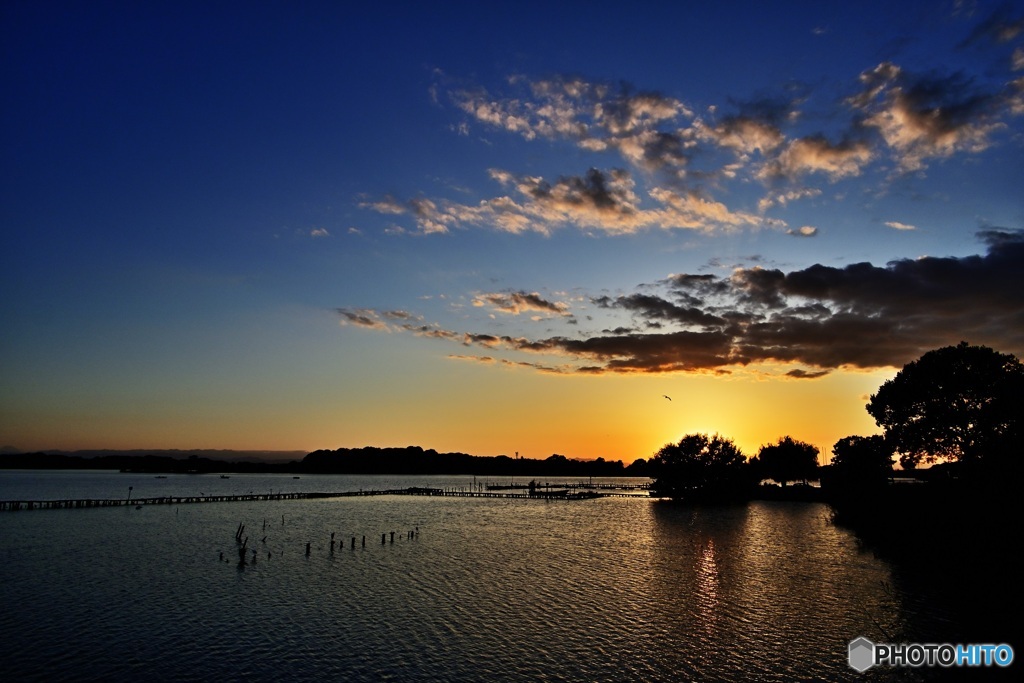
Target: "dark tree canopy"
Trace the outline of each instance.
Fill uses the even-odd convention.
[[[705,434],[691,434],[683,437],[678,443],[664,445],[650,460],[651,475],[655,480],[651,491],[656,495],[681,500],[719,500],[730,499],[746,495],[750,481],[746,458],[740,450],[731,440],[717,435],[710,437]]]
[[[1021,435],[1022,398],[1024,394],[1024,367],[1016,357],[981,346],[971,346],[963,342],[957,345],[926,352],[921,358],[908,364],[891,380],[885,382],[869,401],[867,408],[895,450],[901,454],[900,463],[910,469],[922,462],[931,463],[941,458],[973,465],[984,463],[991,465],[1008,457]]]
[[[881,435],[865,436],[848,436],[838,440],[833,446],[833,455],[830,471],[830,482],[837,486],[853,488],[876,487],[886,485],[893,472],[894,459],[891,447]]]
[[[755,459],[755,467],[760,477],[774,480],[785,486],[787,482],[813,480],[818,478],[818,459],[819,449],[811,444],[795,440],[787,436],[779,439],[777,443],[762,446]]]

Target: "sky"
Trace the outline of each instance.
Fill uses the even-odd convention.
[[[840,437],[879,433],[864,404],[882,383],[927,351],[965,341],[1024,356],[1024,6],[991,2],[559,2],[339,3],[13,2],[0,5],[0,136],[0,445],[23,450],[121,448],[300,450],[418,445],[440,451],[634,461],[689,433],[721,434],[749,455],[786,435],[819,447],[823,464]]]

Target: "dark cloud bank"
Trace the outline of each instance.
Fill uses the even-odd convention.
[[[988,247],[984,255],[897,260],[881,266],[858,262],[841,268],[819,265],[787,273],[777,269],[739,268],[726,278],[707,274],[679,274],[641,288],[643,293],[591,299],[592,304],[610,313],[630,316],[630,325],[583,337],[558,336],[536,339],[445,330],[435,325],[409,323],[409,313],[339,309],[343,322],[368,328],[406,331],[421,336],[455,341],[464,345],[561,357],[557,364],[515,362],[548,372],[595,373],[727,372],[738,367],[767,362],[782,362],[798,366],[787,373],[794,378],[814,378],[838,368],[899,367],[932,349],[966,340],[1020,356],[1024,348],[1024,232],[989,229],[978,234]],[[549,302],[552,310],[562,310],[561,305]],[[489,355],[478,360],[494,362]]]

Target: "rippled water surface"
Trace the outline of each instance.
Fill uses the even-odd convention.
[[[857,675],[846,665],[846,644],[856,636],[895,637],[904,626],[908,602],[891,588],[888,566],[859,549],[852,535],[831,525],[825,505],[757,502],[741,507],[685,508],[640,497],[561,501],[376,496],[333,499],[0,512],[0,668],[6,680],[182,680],[483,681],[878,680],[879,670]],[[335,491],[412,486],[471,487],[472,477],[287,477],[272,475],[169,475],[167,479],[105,472],[0,472],[0,499],[125,496],[129,485],[135,497],[304,490]],[[240,567],[235,532],[244,523],[247,563]]]

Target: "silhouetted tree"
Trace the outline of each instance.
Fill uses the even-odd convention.
[[[982,346],[971,346],[962,341],[958,346],[933,350],[907,365],[891,380],[885,382],[867,404],[867,409],[900,456],[900,463],[908,469],[922,462],[931,463],[940,458],[956,461],[972,467],[981,464],[992,466],[1010,464],[1012,450],[1019,444],[1023,411],[1020,402],[1024,394],[1024,367],[1016,357]]]
[[[787,437],[779,438],[777,443],[762,446],[752,461],[752,465],[760,478],[772,479],[785,486],[788,481],[801,481],[816,480],[818,476],[818,448],[810,444]]]
[[[892,476],[894,462],[892,448],[880,434],[866,437],[858,436],[849,436],[839,439],[832,447],[833,456],[827,477],[823,481],[823,485],[827,484],[832,488],[862,489],[884,487]]]
[[[748,496],[751,482],[745,456],[732,441],[718,435],[711,437],[705,434],[691,434],[683,437],[677,444],[666,444],[652,457],[648,464],[653,478],[652,494],[679,500],[727,500]]]
[[[625,467],[623,474],[626,476],[649,476],[649,472],[650,472],[647,459],[639,458],[632,462],[629,466]]]

